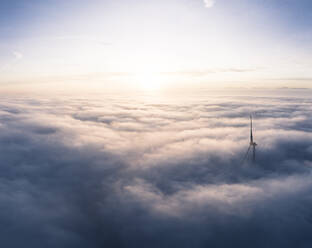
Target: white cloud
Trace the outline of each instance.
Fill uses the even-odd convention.
[[[13,53],[14,57],[18,60],[23,58],[23,54],[17,51],[13,51]]]
[[[204,0],[204,3],[207,8],[213,7],[215,3],[215,0]]]

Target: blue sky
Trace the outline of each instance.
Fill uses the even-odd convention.
[[[55,0],[41,1],[37,0],[23,1],[2,1],[0,13],[0,65],[2,85],[17,87],[22,84],[47,82],[51,85],[68,85],[72,83],[84,86],[87,82],[104,87],[118,86],[141,87],[150,89],[191,85],[214,87],[224,86],[253,87],[309,87],[312,76],[310,70],[312,63],[312,33],[310,29],[312,22],[311,14],[312,2],[307,0],[298,1],[286,0],[249,1],[245,0],[173,0],[147,1],[139,0],[89,1],[75,0],[63,1]]]

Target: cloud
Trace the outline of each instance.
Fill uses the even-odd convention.
[[[0,71],[3,71],[4,72],[11,69],[17,62],[23,58],[23,54],[17,51],[12,51],[14,52],[10,52],[11,59],[9,59],[4,63],[1,65],[0,63]]]
[[[23,54],[17,51],[13,51],[13,54],[17,61],[18,60],[19,60],[23,58]]]
[[[58,36],[56,37],[51,38],[57,40],[70,41],[81,42],[93,44],[93,45],[95,44],[103,46],[110,46],[114,44],[112,42],[108,42],[106,41],[100,40],[96,37],[84,36]]]
[[[204,0],[205,7],[210,8],[214,6],[215,2],[215,0]]]
[[[175,75],[197,77],[204,77],[212,74],[219,73],[240,73],[253,72],[258,70],[259,69],[247,68],[213,68],[215,69],[196,70],[183,71],[169,72],[164,72],[164,74],[171,75]]]
[[[269,96],[199,96],[181,101],[173,98],[169,101],[135,96],[55,96],[51,98],[40,96],[25,97],[5,96],[0,100],[0,160],[1,164],[0,179],[0,242],[6,247],[21,247],[27,242],[28,246],[35,247],[199,247],[260,247],[270,246],[279,247],[308,247],[312,242],[310,231],[312,227],[312,184],[310,179],[312,170],[312,115],[312,102],[310,98],[289,94],[283,90],[283,97]],[[258,144],[256,164],[240,162],[249,144],[248,115],[254,112],[255,140]]]

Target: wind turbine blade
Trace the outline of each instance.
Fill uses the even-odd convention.
[[[249,146],[247,151],[242,161],[242,164],[245,162],[248,156],[251,146]]]

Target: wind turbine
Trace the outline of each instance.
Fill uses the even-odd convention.
[[[256,159],[256,148],[257,144],[254,142],[253,137],[253,128],[252,121],[252,117],[250,114],[250,143],[247,151],[245,156],[243,160],[244,163],[246,159],[247,159],[251,149],[252,149],[252,162],[254,163]]]

